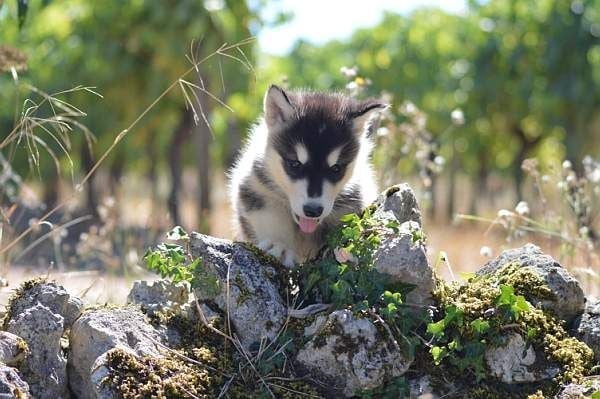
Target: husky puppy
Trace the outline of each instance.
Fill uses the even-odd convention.
[[[229,193],[233,209],[236,239],[252,242],[280,260],[288,267],[313,258],[324,244],[325,234],[338,224],[341,216],[359,211],[376,197],[377,191],[370,160],[372,145],[368,132],[373,117],[388,105],[376,100],[359,101],[342,95],[317,92],[284,90],[272,84],[264,97],[264,115],[253,128],[240,158],[230,173]]]

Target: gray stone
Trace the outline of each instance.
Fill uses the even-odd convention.
[[[432,292],[435,288],[435,282],[432,268],[430,267],[426,252],[426,248],[422,238],[423,234],[420,225],[413,221],[407,221],[400,225],[398,232],[388,232],[380,235],[381,243],[373,255],[375,269],[390,276],[390,282],[399,282],[414,285],[414,289],[407,294],[406,302],[426,306],[432,304]]]
[[[61,347],[61,337],[64,331],[64,321],[63,317],[52,312],[49,308],[38,303],[38,304],[19,313],[8,323],[8,331],[23,338],[29,347],[30,353],[22,364],[21,369],[24,379],[28,382],[31,392],[34,397],[42,399],[46,398],[50,399],[69,398],[66,367],[67,362]]]
[[[286,319],[286,307],[279,291],[279,283],[277,278],[278,270],[265,259],[259,259],[255,253],[243,244],[215,238],[192,232],[190,244],[191,252],[194,258],[201,257],[202,261],[195,271],[197,279],[205,283],[194,289],[196,297],[200,300],[210,300],[216,304],[220,310],[229,315],[231,321],[242,344],[246,347],[265,338],[272,339],[276,337],[279,330],[283,325]]]
[[[524,268],[530,269],[541,276],[552,292],[553,297],[549,299],[539,298],[523,293],[534,306],[540,305],[543,309],[554,313],[557,317],[570,323],[577,317],[583,313],[585,305],[585,296],[580,284],[574,277],[555,260],[551,256],[543,254],[540,248],[532,244],[527,244],[522,247],[503,251],[497,258],[489,262],[477,272],[477,275],[489,274],[499,270],[509,263],[515,263]]]
[[[584,314],[581,317],[577,324],[576,333],[577,338],[586,343],[594,352],[596,362],[600,363],[600,300],[596,300],[596,301],[589,303]]]
[[[9,367],[3,364],[0,364],[0,398],[5,399],[22,399],[31,398],[31,396],[28,384],[22,380],[18,372],[15,368]]]
[[[127,297],[127,303],[130,304],[140,305],[143,311],[148,314],[170,310],[171,311],[180,311],[186,307],[189,301],[189,284],[183,282],[177,283],[167,280],[159,280],[151,282],[138,280],[134,282],[132,288]]]
[[[31,287],[21,292],[16,299],[11,302],[10,313],[14,318],[25,310],[34,306],[39,303],[47,307],[50,311],[63,317],[65,330],[69,328],[81,313],[83,309],[83,302],[79,298],[71,296],[63,287],[53,282],[42,282]]]
[[[301,365],[305,367],[318,379],[331,381],[334,389],[341,391],[347,397],[354,395],[357,391],[376,388],[382,384],[385,379],[403,375],[408,369],[413,360],[394,347],[389,338],[382,336],[372,321],[365,318],[355,318],[350,310],[339,310],[330,314],[326,323],[322,323],[319,329],[309,342],[298,353],[296,359]]]
[[[138,355],[161,356],[159,345],[163,339],[161,335],[153,326],[149,324],[144,315],[138,310],[134,308],[124,308],[116,309],[104,308],[84,312],[73,325],[70,334],[70,340],[71,352],[68,369],[71,388],[79,399],[94,399],[94,383],[91,377],[92,367],[99,357],[108,351],[120,345],[129,348]]]
[[[90,380],[94,390],[95,398],[100,399],[118,399],[120,396],[118,392],[113,387],[106,383],[105,378],[109,376],[110,370],[107,364],[107,357],[112,351],[121,350],[136,356],[138,355],[129,347],[121,345],[117,345],[115,348],[111,349],[98,357],[91,368]]]
[[[421,213],[413,190],[408,184],[404,183],[390,187],[380,194],[374,204],[377,207],[372,216],[382,219],[395,220],[401,223],[408,221],[413,221],[421,225]]]
[[[556,399],[582,399],[591,398],[593,394],[600,391],[600,376],[591,376],[583,379],[580,383],[573,383],[569,384],[562,389],[556,397]]]
[[[6,365],[18,368],[25,358],[28,352],[26,343],[23,339],[16,335],[6,331],[0,331],[0,362]]]
[[[499,379],[503,382],[509,384],[533,382],[550,379],[557,375],[560,370],[556,367],[544,364],[543,356],[538,357],[533,347],[527,345],[523,338],[518,334],[514,333],[505,337],[504,344],[494,347],[488,348],[485,353],[485,359],[491,375]],[[536,364],[536,360],[541,363],[543,364]]]

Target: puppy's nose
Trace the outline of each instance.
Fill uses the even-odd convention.
[[[323,207],[319,205],[313,204],[308,204],[303,206],[303,209],[305,216],[315,218],[320,216],[321,215],[323,211]]]

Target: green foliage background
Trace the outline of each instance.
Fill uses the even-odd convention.
[[[211,144],[211,161],[220,169],[227,168],[251,122],[260,114],[263,91],[271,81],[290,86],[341,91],[346,83],[339,67],[357,65],[360,75],[372,80],[365,95],[387,94],[396,108],[408,100],[427,114],[427,126],[443,157],[456,160],[454,166],[476,180],[496,172],[521,182],[520,162],[533,155],[548,164],[567,157],[574,161],[600,153],[600,0],[506,0],[470,1],[468,13],[456,16],[434,8],[420,9],[408,15],[387,14],[376,27],[357,30],[349,39],[318,45],[298,41],[287,56],[271,56],[261,53],[256,43],[245,47],[244,56],[254,67],[250,69],[228,57],[217,57],[204,65],[202,72],[207,88],[232,108],[234,114],[213,102],[209,116],[215,137]],[[285,13],[270,21],[261,21],[260,10],[267,2],[227,0],[217,10],[208,2],[193,1],[161,2],[94,2],[79,0],[30,1],[26,15],[18,6],[18,1],[0,2],[0,42],[21,49],[29,58],[27,71],[20,73],[20,78],[50,93],[77,85],[94,86],[104,96],[103,100],[77,93],[67,99],[89,114],[83,121],[99,139],[94,152],[101,155],[120,131],[189,66],[190,42],[195,41],[194,52],[205,56],[224,42],[233,43],[257,33],[264,24],[285,21]],[[112,154],[109,162],[121,164],[125,169],[145,173],[156,165],[167,168],[165,154],[185,107],[182,94],[174,90]],[[15,107],[26,94],[15,87],[10,73],[0,73],[0,132],[9,132],[14,123]],[[392,136],[380,152],[399,155],[405,139],[399,134]],[[464,111],[466,124],[448,133],[451,111],[458,108]],[[17,152],[16,169],[26,177],[29,172],[26,157]],[[396,168],[404,174],[415,170],[409,161],[399,161]],[[193,164],[194,146],[184,148],[184,162]],[[79,152],[74,150],[75,170],[80,170]],[[74,138],[73,149],[84,146],[82,138]],[[45,176],[54,174],[52,167],[42,169]]]

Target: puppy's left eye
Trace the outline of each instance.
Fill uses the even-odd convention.
[[[330,167],[330,171],[336,174],[341,172],[341,166],[339,164],[335,164]]]
[[[285,161],[287,165],[290,169],[294,169],[294,170],[298,169],[303,165],[297,160],[286,159]]]

